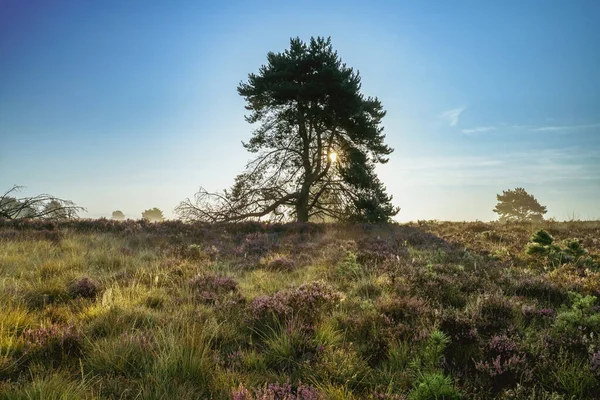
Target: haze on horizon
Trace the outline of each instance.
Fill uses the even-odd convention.
[[[384,120],[386,143],[395,149],[388,164],[377,167],[379,175],[401,210],[395,220],[493,220],[497,193],[522,186],[548,208],[547,218],[600,219],[600,27],[600,2],[577,0],[534,1],[376,1],[368,3],[353,1],[255,2],[233,1],[227,3],[195,1],[159,2],[57,2],[2,0],[0,6],[0,191],[15,184],[28,186],[20,195],[50,193],[88,208],[83,217],[110,217],[113,210],[122,210],[128,218],[140,218],[142,210],[158,207],[171,219],[175,206],[202,186],[212,191],[228,188],[250,157],[239,142],[249,139],[252,127],[244,121],[244,101],[236,92],[237,85],[266,62],[266,53],[286,50],[290,37],[331,36],[334,47],[349,66],[361,72],[364,94],[378,97],[388,113]]]

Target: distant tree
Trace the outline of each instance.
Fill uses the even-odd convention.
[[[386,222],[400,210],[391,203],[392,198],[375,172],[376,165],[386,163],[393,149],[385,144],[382,123],[386,112],[378,98],[365,96],[361,91],[361,80],[358,72],[344,64],[332,46],[330,39],[318,37],[307,43],[298,38],[290,40],[290,48],[281,53],[267,53],[267,63],[238,86],[238,93],[246,100],[247,122],[258,125],[244,147],[256,156],[248,162],[245,171],[236,177],[233,187],[220,193],[212,193],[201,188],[194,198],[183,201],[175,210],[183,219],[211,221],[237,221],[264,217],[273,220],[285,220],[294,219],[300,222],[319,219],[348,220],[370,222]]]
[[[49,219],[53,219],[60,220],[69,218],[68,211],[64,209],[59,201],[55,200],[51,200],[51,201],[47,203],[44,207],[45,217]]]
[[[155,208],[150,209],[146,210],[142,213],[142,218],[147,220],[151,222],[159,222],[164,220],[163,212],[159,209],[155,207]]]
[[[125,216],[123,212],[119,210],[117,210],[112,212],[112,219],[121,221],[125,219]]]
[[[497,196],[497,204],[493,211],[498,214],[500,222],[521,221],[530,221],[534,222],[543,221],[543,215],[547,213],[547,208],[539,204],[535,197],[525,191],[525,189],[519,187],[513,190],[507,190]]]
[[[71,201],[58,198],[48,194],[41,194],[36,196],[19,198],[15,197],[15,193],[24,188],[16,185],[0,196],[0,218],[10,219],[14,220],[19,219],[31,218],[58,219],[76,218],[78,212],[85,211],[85,208],[78,206]]]

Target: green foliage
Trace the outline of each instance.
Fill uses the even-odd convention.
[[[25,384],[17,389],[11,389],[4,393],[0,393],[1,399],[14,400],[78,400],[86,398],[92,398],[90,391],[90,384],[94,383],[91,379],[90,382],[71,380],[66,373],[62,372],[52,374],[35,376],[32,381]]]
[[[358,280],[363,274],[363,267],[358,263],[356,254],[352,252],[348,251],[343,259],[338,263],[337,268],[338,273],[341,277],[346,278],[350,280]]]
[[[558,390],[566,394],[568,398],[585,399],[591,399],[596,397],[600,390],[600,384],[598,380],[590,370],[587,362],[582,360],[574,360],[570,357],[564,354],[559,354],[555,359],[555,363],[556,367],[552,374],[552,377]]]
[[[105,375],[118,374],[130,379],[141,378],[150,371],[153,363],[152,344],[146,334],[142,333],[135,334],[125,333],[115,338],[107,338],[96,340],[90,340],[88,344],[89,347],[85,361],[85,365],[88,372],[94,375]]]
[[[417,375],[421,375],[425,372],[432,372],[437,370],[441,361],[444,351],[450,342],[450,338],[443,332],[437,329],[432,332],[427,340],[424,350],[421,355],[413,360],[410,366],[416,371]]]
[[[547,211],[546,207],[540,205],[536,199],[522,188],[517,188],[513,190],[506,190],[501,194],[497,195],[498,202],[493,211],[498,214],[501,222],[521,221],[538,222],[543,221],[543,216]]]
[[[315,373],[319,380],[335,385],[342,385],[351,389],[356,389],[367,385],[372,377],[372,371],[368,364],[352,347],[346,346],[334,347],[330,347],[325,349],[321,355],[315,369]]]
[[[409,396],[409,400],[458,400],[462,398],[460,392],[455,388],[451,379],[440,372],[425,373],[419,378],[413,390]]]
[[[584,296],[578,293],[570,292],[569,295],[571,304],[570,308],[565,306],[561,309],[556,318],[555,323],[555,328],[560,331],[568,331],[575,332],[585,329],[589,332],[598,332],[600,329],[600,314],[593,309],[597,299],[595,296],[588,295]]]
[[[296,370],[305,361],[307,356],[311,350],[314,351],[307,336],[298,321],[288,320],[284,325],[282,324],[275,328],[269,328],[269,333],[261,335],[264,343],[264,355],[266,363],[273,369],[290,373]]]
[[[66,287],[56,282],[38,282],[27,291],[24,295],[24,301],[30,309],[38,309],[50,304],[62,303],[71,299]]]
[[[167,396],[177,382],[186,383],[193,383],[199,395],[210,395],[217,370],[209,347],[213,337],[210,332],[210,325],[201,326],[194,324],[187,324],[182,326],[172,326],[164,328],[158,331],[156,337],[156,355],[151,373],[150,373],[156,382],[155,386],[158,392]]]
[[[598,269],[598,264],[593,258],[588,256],[587,250],[583,249],[581,242],[577,239],[568,239],[564,241],[562,247],[553,244],[553,239],[551,235],[544,230],[539,230],[531,237],[526,249],[527,254],[544,260],[552,270],[563,264],[571,263],[594,269]]]
[[[552,236],[549,233],[542,229],[540,229],[531,237],[530,241],[537,244],[544,246],[548,246],[552,244],[553,240]]]
[[[434,330],[430,335],[426,342],[424,349],[420,357],[416,358],[410,363],[415,375],[414,387],[409,396],[409,399],[423,400],[428,399],[460,399],[462,394],[455,388],[451,379],[438,369],[446,348],[451,341],[449,337],[444,333],[438,330]]]

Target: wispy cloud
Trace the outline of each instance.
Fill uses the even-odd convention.
[[[459,107],[461,108],[457,108],[450,110],[444,112],[439,115],[440,118],[447,120],[450,126],[455,126],[458,124],[460,116],[466,109],[466,107]]]
[[[600,128],[600,123],[592,123],[594,124],[552,125],[545,126],[537,125],[526,125],[502,124],[495,126],[489,125],[462,129],[461,132],[467,135],[482,133],[499,130],[520,130],[534,132],[564,132],[596,128]],[[440,115],[442,117],[448,119],[451,125],[455,126],[461,113],[465,109],[457,109],[455,110],[451,110]]]
[[[504,153],[487,156],[453,156],[431,157],[409,157],[400,161],[401,167],[396,174],[406,185],[446,187],[481,186],[496,186],[501,187],[509,182],[516,184],[544,184],[573,185],[578,183],[594,181],[600,182],[600,178],[592,172],[599,167],[595,151],[578,148],[561,148],[559,149],[543,149],[520,152]]]
[[[532,129],[535,131],[541,132],[548,131],[559,131],[570,130],[587,129],[591,128],[600,127],[600,123],[594,123],[596,124],[577,125],[573,125],[551,126],[545,126],[539,127]]]
[[[467,129],[462,129],[462,133],[467,134],[472,134],[488,132],[497,130],[497,127],[493,126],[480,126],[482,127],[478,127]]]

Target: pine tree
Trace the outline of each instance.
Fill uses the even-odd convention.
[[[262,66],[257,74],[250,73],[247,81],[238,85],[238,92],[246,101],[249,114],[245,119],[250,123],[259,125],[244,147],[255,156],[247,165],[245,172],[237,176],[232,188],[221,193],[210,193],[201,188],[192,202],[189,198],[180,204],[176,210],[184,219],[196,219],[212,221],[237,221],[251,218],[292,219],[303,222],[313,218],[375,222],[387,221],[400,210],[391,204],[392,199],[375,173],[376,163],[386,163],[393,150],[384,143],[382,120],[386,113],[378,99],[361,94],[360,74],[344,64],[332,46],[330,39],[318,37],[306,43],[298,38],[290,40],[290,48],[281,53],[267,53],[267,64]]]
[[[521,221],[527,221],[538,222],[544,219],[543,215],[547,213],[547,208],[539,204],[535,197],[526,192],[524,188],[518,188],[511,190],[507,190],[497,196],[498,203],[492,211],[498,214],[500,222]]]

